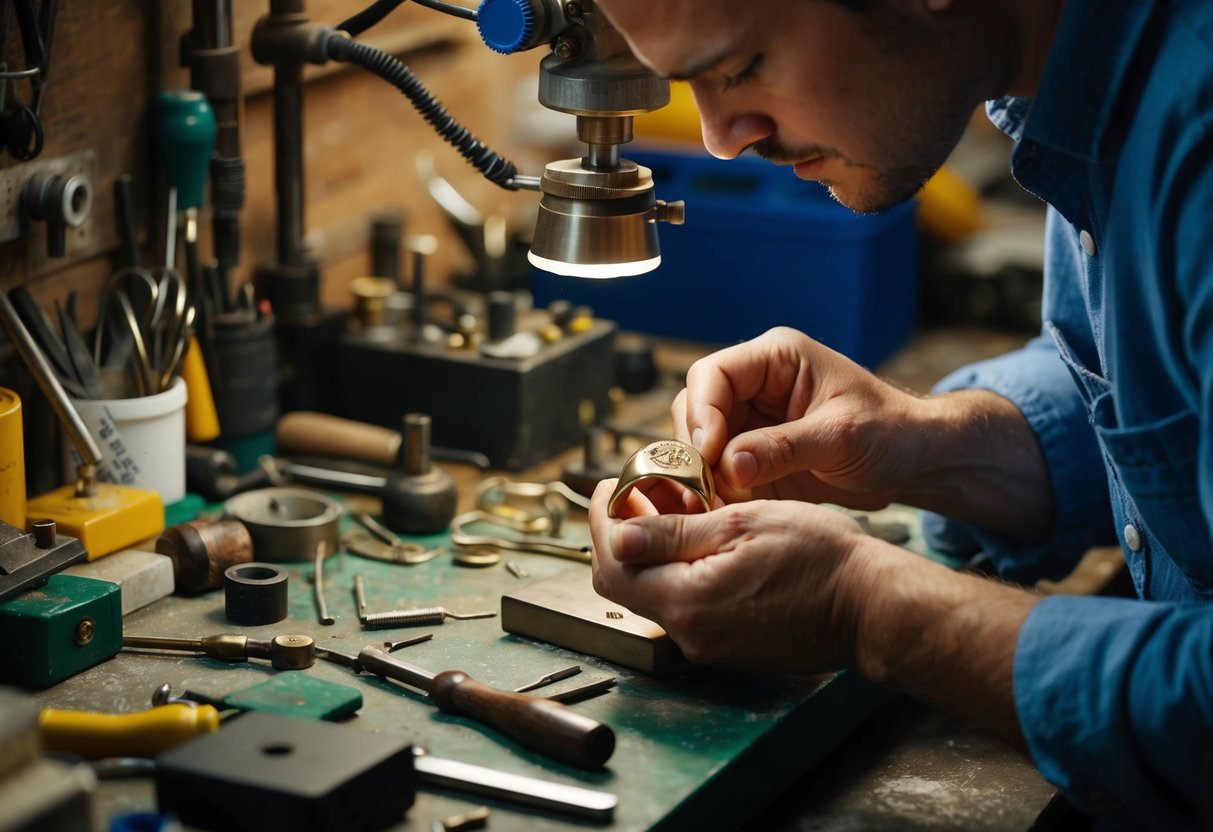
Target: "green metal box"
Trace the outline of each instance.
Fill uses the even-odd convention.
[[[0,604],[0,678],[0,682],[39,688],[48,687],[117,654],[122,646],[122,619],[120,586],[111,582],[64,575],[53,575],[43,587],[31,590]]]

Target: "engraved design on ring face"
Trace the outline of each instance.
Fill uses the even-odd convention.
[[[693,463],[693,459],[689,450],[685,445],[675,442],[661,442],[652,446],[648,452],[650,459],[655,465],[668,470],[675,470],[690,467]]]

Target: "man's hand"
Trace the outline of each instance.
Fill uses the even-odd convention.
[[[744,669],[790,673],[822,672],[852,666],[867,677],[948,709],[996,733],[1014,746],[1023,746],[1012,695],[1012,664],[1020,627],[1037,599],[1021,590],[949,570],[922,557],[862,534],[858,524],[836,510],[794,501],[754,501],[694,514],[659,514],[650,497],[634,489],[617,508],[622,519],[610,519],[605,510],[616,481],[606,479],[594,492],[589,517],[594,546],[593,579],[596,592],[660,624],[692,662]],[[678,510],[678,495],[660,489],[649,493],[667,508]]]
[[[852,663],[856,626],[867,594],[861,590],[871,547],[886,545],[864,535],[855,521],[835,510],[793,502],[761,501],[725,506],[712,512],[659,514],[652,500],[667,497],[659,489],[646,495],[634,490],[617,510],[622,516],[638,518],[621,522],[606,517],[606,506],[615,480],[600,483],[591,502],[590,516],[594,539],[594,586],[599,593],[661,624],[692,662],[790,672],[815,672],[838,669]]]
[[[676,437],[695,446],[716,471],[716,486],[727,503],[753,498],[790,498],[815,502],[831,502],[867,510],[885,507],[919,467],[924,444],[905,435],[921,400],[883,382],[852,361],[790,328],[776,328],[753,340],[719,351],[696,362],[688,373],[686,389],[676,398],[672,410]]]
[[[1044,459],[1030,425],[1013,403],[989,391],[973,390],[926,398],[895,388],[846,358],[792,329],[778,327],[753,340],[713,353],[692,365],[685,388],[671,406],[676,437],[695,446],[714,469],[716,490],[723,504],[767,497],[831,503],[868,511],[898,502],[938,512],[1029,543],[1044,540],[1052,526],[1052,491]]]

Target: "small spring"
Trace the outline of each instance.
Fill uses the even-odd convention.
[[[463,614],[452,613],[443,607],[428,607],[406,610],[399,610],[370,613],[359,617],[364,629],[381,629],[395,627],[426,626],[433,624],[442,624],[446,618],[465,620],[494,617],[498,614],[494,611]]]
[[[428,607],[408,610],[400,610],[369,613],[364,616],[362,622],[364,629],[382,629],[396,627],[425,626],[437,624],[442,624],[447,616],[446,610],[441,607]]]

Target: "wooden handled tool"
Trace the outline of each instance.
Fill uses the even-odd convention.
[[[317,648],[317,657],[405,683],[423,690],[443,711],[467,716],[487,724],[526,746],[570,764],[585,768],[600,768],[614,752],[615,734],[609,726],[587,717],[560,703],[540,697],[496,689],[479,682],[460,670],[449,670],[436,674],[393,657],[378,647],[366,646],[355,657],[337,653],[326,648]]]
[[[403,439],[401,432],[376,425],[312,411],[293,411],[280,417],[276,429],[276,442],[280,451],[287,454],[327,457],[364,462],[391,468],[397,468]],[[490,460],[485,454],[473,450],[431,446],[429,454],[433,460],[471,465],[483,471],[490,469]]]
[[[387,428],[317,412],[297,411],[284,414],[279,420],[276,429],[276,441],[280,451],[364,461],[390,467],[395,467],[402,439],[399,432]]]

